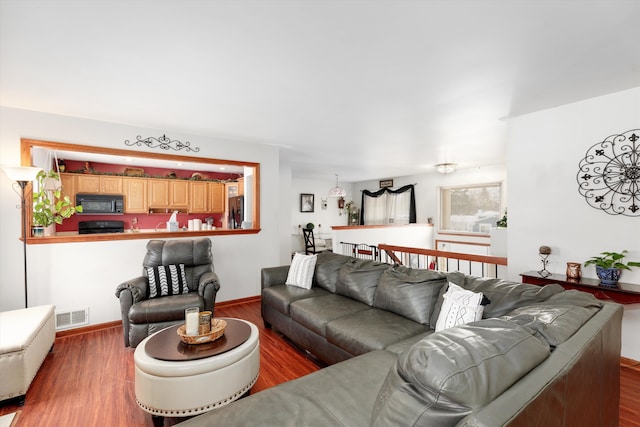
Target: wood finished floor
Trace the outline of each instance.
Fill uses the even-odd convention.
[[[21,408],[13,404],[0,405],[0,415],[22,410],[16,427],[57,427],[94,426],[113,427],[136,426],[154,426],[150,416],[135,404],[134,383],[133,349],[123,347],[122,328],[111,328],[79,335],[74,335],[56,339],[54,349],[47,357],[28,391],[25,405]],[[271,330],[265,329],[261,321],[259,301],[216,308],[216,316],[243,318],[256,324],[260,330],[260,346],[261,366],[260,377],[251,392],[254,393],[315,371],[321,368]],[[621,370],[621,388],[620,427],[640,427],[640,371],[624,366]],[[172,426],[184,419],[178,418],[167,418],[164,426]]]

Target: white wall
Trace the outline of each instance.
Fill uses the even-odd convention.
[[[439,188],[446,187],[499,182],[503,184],[503,204],[507,205],[506,194],[506,167],[502,165],[467,168],[462,167],[454,173],[445,175],[430,171],[423,174],[400,177],[394,177],[394,189],[410,184],[415,184],[416,214],[417,223],[427,223],[428,218],[432,218],[434,223],[434,239],[441,240],[464,241],[489,244],[491,239],[467,236],[445,235],[438,233],[440,223],[439,202]],[[379,180],[353,183],[354,194],[358,195],[353,199],[359,207],[361,203],[361,190],[367,190],[374,191],[379,190]]]
[[[511,120],[508,153],[509,210],[508,246],[509,272],[510,279],[519,280],[518,274],[530,270],[538,270],[541,266],[537,252],[540,245],[549,245],[552,251],[548,268],[553,273],[564,274],[568,261],[582,262],[603,251],[629,250],[628,260],[640,261],[640,217],[614,216],[590,207],[579,193],[577,181],[578,165],[589,147],[610,135],[640,128],[640,88],[628,90],[515,118]],[[640,323],[640,304],[626,307],[623,322],[623,356],[640,360],[640,341],[636,338]],[[631,283],[640,283],[640,268],[632,271],[624,271],[621,281]],[[593,267],[582,268],[584,277],[596,277]]]
[[[289,204],[291,215],[291,227],[290,232],[296,234],[298,225],[303,226],[310,222],[314,223],[317,232],[318,223],[322,225],[322,233],[331,234],[331,226],[342,226],[347,225],[347,218],[346,211],[341,215],[338,206],[338,199],[334,198],[328,197],[328,193],[331,188],[335,186],[335,178],[328,174],[326,180],[317,180],[298,178],[293,178],[291,191],[289,200]],[[314,212],[300,212],[300,193],[314,194]],[[350,200],[351,188],[350,184],[341,182],[340,186],[346,189],[348,195],[345,199],[345,203]],[[327,209],[322,209],[321,204],[321,199],[327,199]]]
[[[282,265],[286,259],[284,251],[274,250],[283,240],[284,224],[289,224],[289,209],[282,209],[280,202],[290,194],[290,182],[281,179],[278,148],[183,134],[165,129],[148,129],[130,126],[34,112],[2,107],[0,111],[0,158],[3,165],[20,165],[20,137],[116,148],[125,148],[123,141],[138,136],[158,136],[166,134],[175,139],[191,142],[192,146],[201,148],[196,156],[257,162],[261,164],[261,231],[257,234],[234,236],[212,236],[214,263],[222,285],[217,301],[224,301],[260,295],[260,267]],[[52,303],[62,310],[89,306],[91,324],[120,320],[119,303],[115,296],[116,286],[121,282],[140,275],[146,240],[28,245],[29,279],[29,306]],[[20,211],[17,207],[20,198],[12,191],[12,184],[4,173],[0,173],[0,272],[0,310],[9,310],[23,307],[23,266]]]

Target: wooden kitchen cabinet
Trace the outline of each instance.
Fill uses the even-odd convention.
[[[209,211],[212,213],[224,213],[225,209],[225,185],[221,183],[215,182],[211,182],[209,186]]]
[[[189,190],[189,213],[209,213],[209,182],[191,182]]]
[[[76,177],[76,185],[77,193],[88,193],[119,194],[123,194],[122,182],[123,184],[122,177],[116,176],[105,176],[85,174],[78,174]]]
[[[100,176],[100,192],[106,194],[123,194],[123,178],[119,176]]]
[[[244,194],[244,178],[240,178],[237,182],[238,187],[237,192],[238,192],[238,196],[243,196]]]
[[[148,181],[149,207],[152,208],[163,208],[168,207],[169,203],[169,184],[168,180],[160,179],[152,179]]]
[[[100,193],[100,177],[96,175],[76,175],[76,187],[78,193]]]
[[[73,174],[69,174],[61,173],[60,177],[62,185],[61,196],[63,199],[67,195],[71,201],[74,206],[75,204],[75,196],[77,191],[76,188],[76,176]]]
[[[125,208],[125,213],[148,213],[149,204],[148,203],[148,179],[140,178],[128,178],[126,177],[122,179],[123,181],[123,187]]]
[[[180,181],[164,179],[151,179],[148,184],[149,198],[149,208],[181,209],[186,210],[189,204],[189,181]]]
[[[188,208],[189,204],[189,187],[190,181],[178,180],[169,180],[169,207]]]

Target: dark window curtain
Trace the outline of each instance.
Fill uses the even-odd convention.
[[[410,223],[416,223],[415,191],[414,184],[409,184],[411,185],[406,185],[395,190],[388,188],[384,188],[376,191],[362,190],[361,206],[360,225],[364,225],[365,211],[365,197],[377,198],[381,196],[386,193],[397,194],[403,193],[410,190],[409,222]]]

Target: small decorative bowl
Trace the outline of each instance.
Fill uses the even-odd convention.
[[[201,344],[211,342],[223,337],[226,326],[226,321],[221,319],[211,319],[211,332],[207,334],[199,335],[187,335],[185,325],[181,325],[177,330],[177,333],[180,337],[183,342],[187,344]]]

